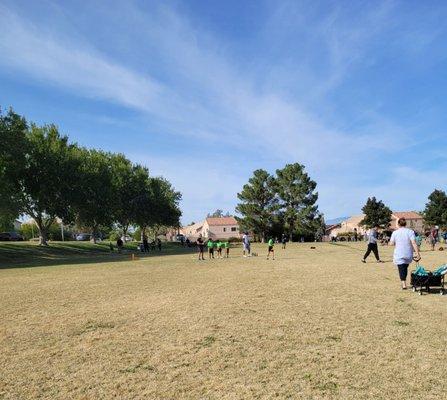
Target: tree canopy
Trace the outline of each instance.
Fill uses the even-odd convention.
[[[426,224],[434,226],[438,226],[442,228],[447,228],[447,196],[445,192],[441,190],[435,189],[429,196],[423,213]]]
[[[151,226],[178,226],[181,213],[179,206],[181,194],[175,190],[168,181],[160,177],[154,178],[149,176],[148,169],[138,164],[134,164],[121,154],[110,153],[99,150],[83,148],[74,143],[70,143],[68,137],[61,134],[55,125],[38,126],[34,124],[28,124],[24,118],[10,110],[6,115],[0,114],[0,185],[0,218],[6,224],[22,213],[33,218],[39,231],[41,244],[47,244],[48,233],[57,218],[67,224],[75,222],[79,226],[90,231],[95,239],[100,228],[118,225],[125,234],[130,225]]]
[[[261,169],[254,171],[253,175],[238,195],[240,202],[235,209],[242,217],[238,218],[242,229],[248,230],[263,239],[272,234],[276,235],[287,232],[290,238],[294,235],[311,236],[315,237],[321,229],[322,216],[319,212],[316,204],[319,194],[315,192],[316,184],[308,175],[301,164],[287,164],[283,169],[278,169],[275,176],[270,175],[267,171]]]
[[[367,198],[367,201],[362,210],[365,216],[359,224],[367,228],[371,228],[375,226],[378,226],[382,228],[387,228],[391,221],[392,211],[381,200],[377,200],[375,197]]]

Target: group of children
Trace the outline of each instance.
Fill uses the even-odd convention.
[[[205,260],[204,255],[204,248],[206,244],[208,251],[208,255],[209,259],[215,259],[214,253],[217,252],[217,258],[229,258],[230,248],[230,243],[227,241],[222,241],[219,239],[215,241],[210,238],[205,242],[201,235],[196,241],[198,252],[198,260]],[[274,245],[275,241],[271,238],[268,242],[268,250],[267,258],[268,260],[271,254],[275,260],[274,251]],[[250,257],[250,248],[248,240],[244,238],[243,243],[243,252],[244,256],[247,250]],[[222,250],[224,250],[224,254],[223,254]]]

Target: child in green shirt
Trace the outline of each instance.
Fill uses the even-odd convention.
[[[217,254],[217,258],[222,258],[222,247],[223,243],[219,240],[216,242]]]
[[[207,243],[207,244],[209,259],[213,258],[214,260],[214,243],[212,239],[210,238]]]
[[[225,249],[225,257],[228,258],[229,258],[229,255],[230,245],[228,241],[227,241],[223,243],[223,245]]]
[[[268,260],[271,252],[273,256],[273,260],[275,259],[274,256],[274,241],[271,237],[268,242],[268,253],[267,258]]]

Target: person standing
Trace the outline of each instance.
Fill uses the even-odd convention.
[[[207,244],[209,259],[213,258],[214,260],[214,243],[212,239],[210,237],[207,243]]]
[[[281,239],[282,247],[282,249],[286,249],[287,237],[283,232]]]
[[[242,238],[243,248],[243,256],[246,257],[251,255],[250,243],[250,239],[248,233],[249,232],[245,232]],[[246,254],[247,251],[247,256]]]
[[[198,257],[199,261],[202,260],[204,260],[204,243],[201,233],[196,241],[198,252]]]
[[[366,260],[372,251],[373,252],[377,261],[377,263],[381,263],[384,262],[380,260],[377,241],[378,241],[378,233],[379,225],[375,225],[369,232],[367,241],[368,245],[367,250],[362,260],[363,263],[366,263]]]
[[[162,246],[161,239],[159,238],[157,238],[157,246],[159,251],[161,252],[162,248]]]
[[[229,258],[230,245],[229,241],[225,241],[223,245],[225,249],[225,258]]]
[[[222,255],[222,248],[223,244],[221,240],[219,238],[217,242],[216,241],[217,254],[217,258],[223,258]]]
[[[267,261],[269,258],[271,252],[273,256],[272,260],[273,259],[274,260],[275,259],[274,254],[274,243],[275,243],[273,239],[271,237],[268,242],[268,248]]]
[[[421,259],[419,249],[416,242],[414,231],[410,229],[406,228],[406,222],[405,218],[400,218],[398,221],[398,229],[391,234],[390,244],[395,246],[393,257],[393,262],[398,268],[399,276],[403,290],[407,289],[406,282],[409,264],[413,261],[413,255],[416,254],[415,261],[419,261]]]

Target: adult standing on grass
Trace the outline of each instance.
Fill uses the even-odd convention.
[[[198,259],[200,260],[204,260],[204,243],[201,233],[196,241],[198,252]]]
[[[247,258],[246,251],[249,257],[251,254],[250,243],[250,239],[248,233],[249,232],[245,232],[242,238],[243,248],[243,256]]]
[[[403,290],[407,289],[406,282],[409,264],[413,261],[413,255],[416,254],[415,261],[419,261],[421,259],[419,249],[416,242],[414,231],[410,229],[406,228],[406,222],[405,218],[400,218],[398,221],[399,228],[391,234],[390,244],[395,246],[393,258],[393,262],[398,268],[399,276],[401,281],[402,289]]]
[[[376,225],[369,231],[367,240],[368,244],[367,250],[362,260],[363,263],[366,263],[366,260],[372,251],[373,252],[378,263],[384,262],[380,260],[377,241],[378,241],[378,233],[379,225]]]

